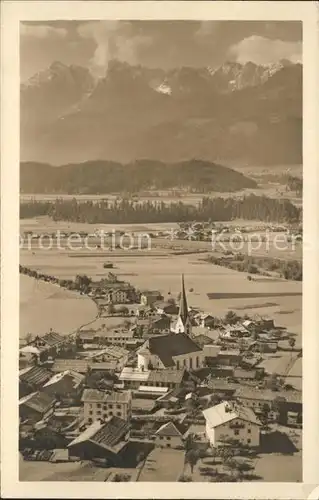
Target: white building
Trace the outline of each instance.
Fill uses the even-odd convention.
[[[149,369],[165,369],[169,368],[179,370],[187,369],[188,370],[194,370],[204,366],[205,357],[202,349],[185,333],[170,333],[166,335],[156,336],[152,337],[145,342],[138,351],[138,368],[145,371]]]
[[[110,417],[115,416],[128,421],[131,415],[132,396],[130,391],[114,392],[113,393],[105,392],[93,389],[84,389],[82,397],[82,401],[84,404],[84,418],[85,422],[90,423],[94,422],[96,420],[106,420]]]
[[[167,422],[158,429],[155,434],[155,442],[156,446],[163,448],[183,449],[184,447],[183,434],[181,433],[173,422]]]
[[[238,406],[232,403],[227,402],[224,402],[202,411],[206,421],[206,434],[211,446],[216,447],[222,445],[226,442],[232,442],[236,441],[246,446],[258,447],[260,442],[260,428],[261,424],[254,413],[250,408],[242,406]]]
[[[184,275],[182,275],[182,281],[181,294],[179,312],[177,320],[172,330],[176,333],[184,333],[191,336],[192,332],[192,325],[190,320],[188,307],[185,289],[184,280]]]

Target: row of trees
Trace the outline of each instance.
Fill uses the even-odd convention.
[[[53,202],[33,201],[21,203],[20,208],[20,218],[29,218],[44,215],[50,216],[55,220],[65,220],[73,222],[98,223],[129,223],[162,222],[184,222],[192,220],[203,221],[226,221],[239,218],[253,220],[284,222],[292,223],[301,221],[301,209],[297,207],[287,200],[278,200],[252,194],[241,198],[226,198],[218,197],[214,198],[204,197],[197,206],[187,204],[180,202],[165,203],[161,201],[150,201],[138,202],[125,199],[90,201],[84,201],[57,199]]]
[[[19,273],[26,275],[35,279],[50,283],[57,284],[63,288],[71,290],[79,291],[83,293],[88,293],[92,282],[92,279],[85,275],[77,275],[74,280],[68,279],[60,279],[55,276],[39,272],[33,269],[28,268],[27,266],[19,265]]]
[[[294,260],[284,260],[272,257],[267,257],[251,256],[243,254],[236,254],[231,258],[225,255],[222,256],[210,255],[207,260],[213,264],[236,270],[242,272],[246,272],[250,274],[259,274],[269,276],[274,272],[278,273],[282,277],[288,280],[302,281],[302,261]]]

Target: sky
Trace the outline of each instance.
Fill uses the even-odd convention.
[[[197,67],[209,66],[213,68],[222,64],[226,61],[236,61],[242,63],[251,61],[257,64],[272,64],[282,59],[288,59],[294,62],[301,62],[302,48],[302,22],[283,21],[279,22],[251,21],[81,21],[55,21],[53,22],[32,22],[20,24],[20,56],[21,80],[24,81],[39,71],[47,68],[55,61],[89,67],[93,75],[100,77],[106,74],[109,61],[115,59],[134,65],[167,69],[184,66]]]

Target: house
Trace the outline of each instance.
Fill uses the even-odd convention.
[[[124,388],[133,389],[138,389],[140,385],[145,383],[148,379],[149,375],[149,371],[137,368],[124,367],[119,377],[119,380],[122,384]]]
[[[238,369],[235,369],[233,374],[234,378],[240,381],[251,380],[253,380],[257,378],[257,370],[245,370],[240,368],[236,368]]]
[[[171,322],[171,318],[168,316],[163,314],[163,315],[152,318],[151,322],[150,323],[150,329],[152,333],[156,334],[169,333],[170,331]]]
[[[121,369],[125,366],[128,361],[129,355],[129,351],[123,347],[114,345],[110,345],[102,349],[97,352],[94,352],[86,356],[86,359],[94,361],[115,361],[116,363],[117,369]]]
[[[177,315],[179,310],[178,306],[173,302],[167,302],[159,301],[154,303],[154,307],[155,307],[157,313],[161,315],[167,314],[170,315]]]
[[[251,333],[243,324],[238,323],[234,325],[227,325],[225,328],[225,332],[232,338],[237,338],[250,337]]]
[[[130,425],[127,421],[113,415],[105,424],[98,420],[94,421],[87,429],[72,441],[68,444],[69,457],[76,457],[82,460],[104,459],[109,466],[121,466],[123,454],[129,442]]]
[[[140,370],[147,370],[150,366],[155,369],[161,369],[170,368],[178,370],[185,369],[191,370],[201,368],[204,364],[204,355],[202,349],[185,333],[171,333],[166,335],[150,337],[138,350],[138,366]]]
[[[111,345],[117,345],[125,347],[130,345],[131,346],[135,346],[139,344],[143,343],[143,339],[135,338],[135,332],[132,330],[118,329],[110,331],[105,335],[99,335],[100,340],[104,341]]]
[[[161,293],[157,290],[150,290],[142,292],[140,300],[142,306],[150,306],[154,304],[154,303],[158,301],[162,301],[164,298]]]
[[[88,370],[89,366],[89,364],[88,360],[84,359],[65,359],[59,358],[54,361],[54,362],[53,366],[51,368],[52,372],[56,373],[60,373],[64,372],[68,370],[82,374],[86,374]]]
[[[206,423],[206,434],[211,446],[215,447],[236,441],[246,446],[254,447],[258,447],[260,443],[260,430],[261,424],[252,409],[248,407],[241,406],[225,401],[203,411],[203,413]]]
[[[178,389],[173,389],[175,390],[171,390],[160,396],[156,399],[156,403],[157,405],[166,409],[170,409],[174,407],[178,404],[179,400],[180,392],[182,392]]]
[[[216,365],[218,360],[218,356],[221,350],[221,347],[215,344],[212,344],[210,339],[210,342],[206,343],[203,347],[203,353],[205,360],[205,364],[210,365],[208,366],[215,365]],[[198,343],[197,338],[196,336],[196,343]]]
[[[232,383],[228,381],[225,379],[214,379],[214,376],[207,381],[207,386],[216,396],[228,398],[232,398],[238,388],[238,384]]]
[[[29,364],[34,362],[38,363],[42,354],[42,352],[38,347],[29,344],[29,345],[24,346],[19,349],[19,366],[24,366],[24,367]]]
[[[110,304],[125,304],[130,302],[130,291],[126,288],[109,288],[104,291],[105,298],[107,303]]]
[[[135,415],[148,414],[152,413],[156,406],[154,399],[145,398],[145,397],[136,398],[134,397],[132,401],[132,414]]]
[[[19,371],[19,398],[36,391],[44,385],[51,377],[52,373],[47,369],[37,365],[32,365],[34,366],[29,366]]]
[[[289,412],[292,412],[295,416],[296,420],[299,425],[302,421],[302,397],[300,391],[273,391],[269,389],[259,389],[249,386],[242,386],[234,392],[234,397],[240,402],[253,409],[256,414],[261,414],[266,407],[269,411],[276,410],[279,414],[279,422],[286,426],[289,420]]]
[[[23,397],[19,400],[19,417],[21,421],[27,420],[32,423],[35,423],[41,420],[50,416],[53,412],[56,401],[55,397],[42,391],[38,391],[27,395]]]
[[[97,332],[94,330],[90,330],[81,330],[77,335],[77,337],[80,343],[85,344],[90,343],[88,344],[93,343],[94,339],[95,341],[97,337]]]
[[[152,386],[157,387],[165,387],[169,389],[176,389],[180,388],[186,374],[185,370],[173,370],[167,369],[165,370],[150,370],[148,378],[146,384],[144,381],[144,385]]]
[[[170,421],[160,426],[158,430],[154,433],[155,439],[155,445],[164,448],[183,449],[184,447],[183,435],[177,427],[177,424],[171,421]]]
[[[125,367],[122,371],[118,379],[123,382],[125,388],[139,389],[140,386],[157,388],[162,387],[169,389],[179,388],[183,381],[185,376],[185,370],[175,370],[170,369],[164,370],[146,370],[137,368],[137,369]]]
[[[78,399],[81,394],[85,377],[84,375],[79,373],[72,370],[66,370],[62,372],[54,374],[52,378],[43,386],[42,390],[46,393],[56,397],[59,400],[70,402]]]
[[[204,349],[205,346],[211,344],[211,338],[207,336],[204,334],[199,334],[194,337],[194,339],[198,345]]]
[[[89,364],[89,368],[91,372],[110,373],[110,374],[115,373],[115,372],[117,368],[117,361],[115,360],[107,360],[109,361],[104,361],[92,362]]]
[[[215,319],[212,315],[208,314],[201,314],[197,319],[198,325],[203,328],[210,328],[215,326]]]
[[[105,420],[110,417],[115,416],[128,421],[131,415],[132,396],[130,391],[116,392],[111,392],[101,391],[94,389],[84,389],[82,397],[82,401],[84,405],[84,420],[89,423],[90,423],[96,420]]]
[[[55,332],[52,331],[42,336],[36,336],[28,345],[38,348],[41,354],[54,355],[58,352],[61,347],[68,341],[68,339]]]
[[[241,359],[240,349],[233,349],[223,350],[221,349],[218,354],[217,358],[216,363],[221,365],[223,364],[236,366],[240,363]]]
[[[135,325],[131,329],[136,332],[142,336],[146,334],[157,334],[168,333],[170,332],[171,318],[166,315],[157,315],[159,314],[146,318],[138,318]]]
[[[31,432],[20,432],[19,439],[19,450],[30,448],[36,450],[44,450],[65,449],[69,441],[65,436],[63,432],[58,429],[53,428],[50,423],[50,421],[39,421],[34,427]]]

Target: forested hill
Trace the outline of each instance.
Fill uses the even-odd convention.
[[[56,221],[61,220],[73,222],[90,223],[94,224],[101,223],[125,224],[130,223],[152,223],[196,221],[226,221],[241,218],[239,219],[285,222],[300,222],[302,215],[301,209],[297,207],[287,200],[278,200],[262,196],[250,195],[242,198],[204,197],[198,206],[185,204],[180,202],[174,202],[167,204],[160,200],[155,202],[145,201],[141,203],[126,199],[116,200],[101,200],[94,202],[90,201],[82,202],[74,199],[68,200],[58,199],[53,202],[31,201],[20,204],[20,219],[41,216],[49,216]]]
[[[199,160],[192,160],[173,163],[165,163],[160,161],[144,160],[138,160],[128,164],[124,164],[108,161],[93,161],[77,164],[69,164],[58,167],[54,167],[48,164],[32,162],[25,162],[20,164],[20,189],[22,193],[91,194],[118,193],[128,192],[132,193],[147,189],[154,189],[187,188],[193,191],[205,193],[213,191],[218,192],[233,192],[247,188],[257,188],[257,183],[253,180],[234,170],[218,164]]]

